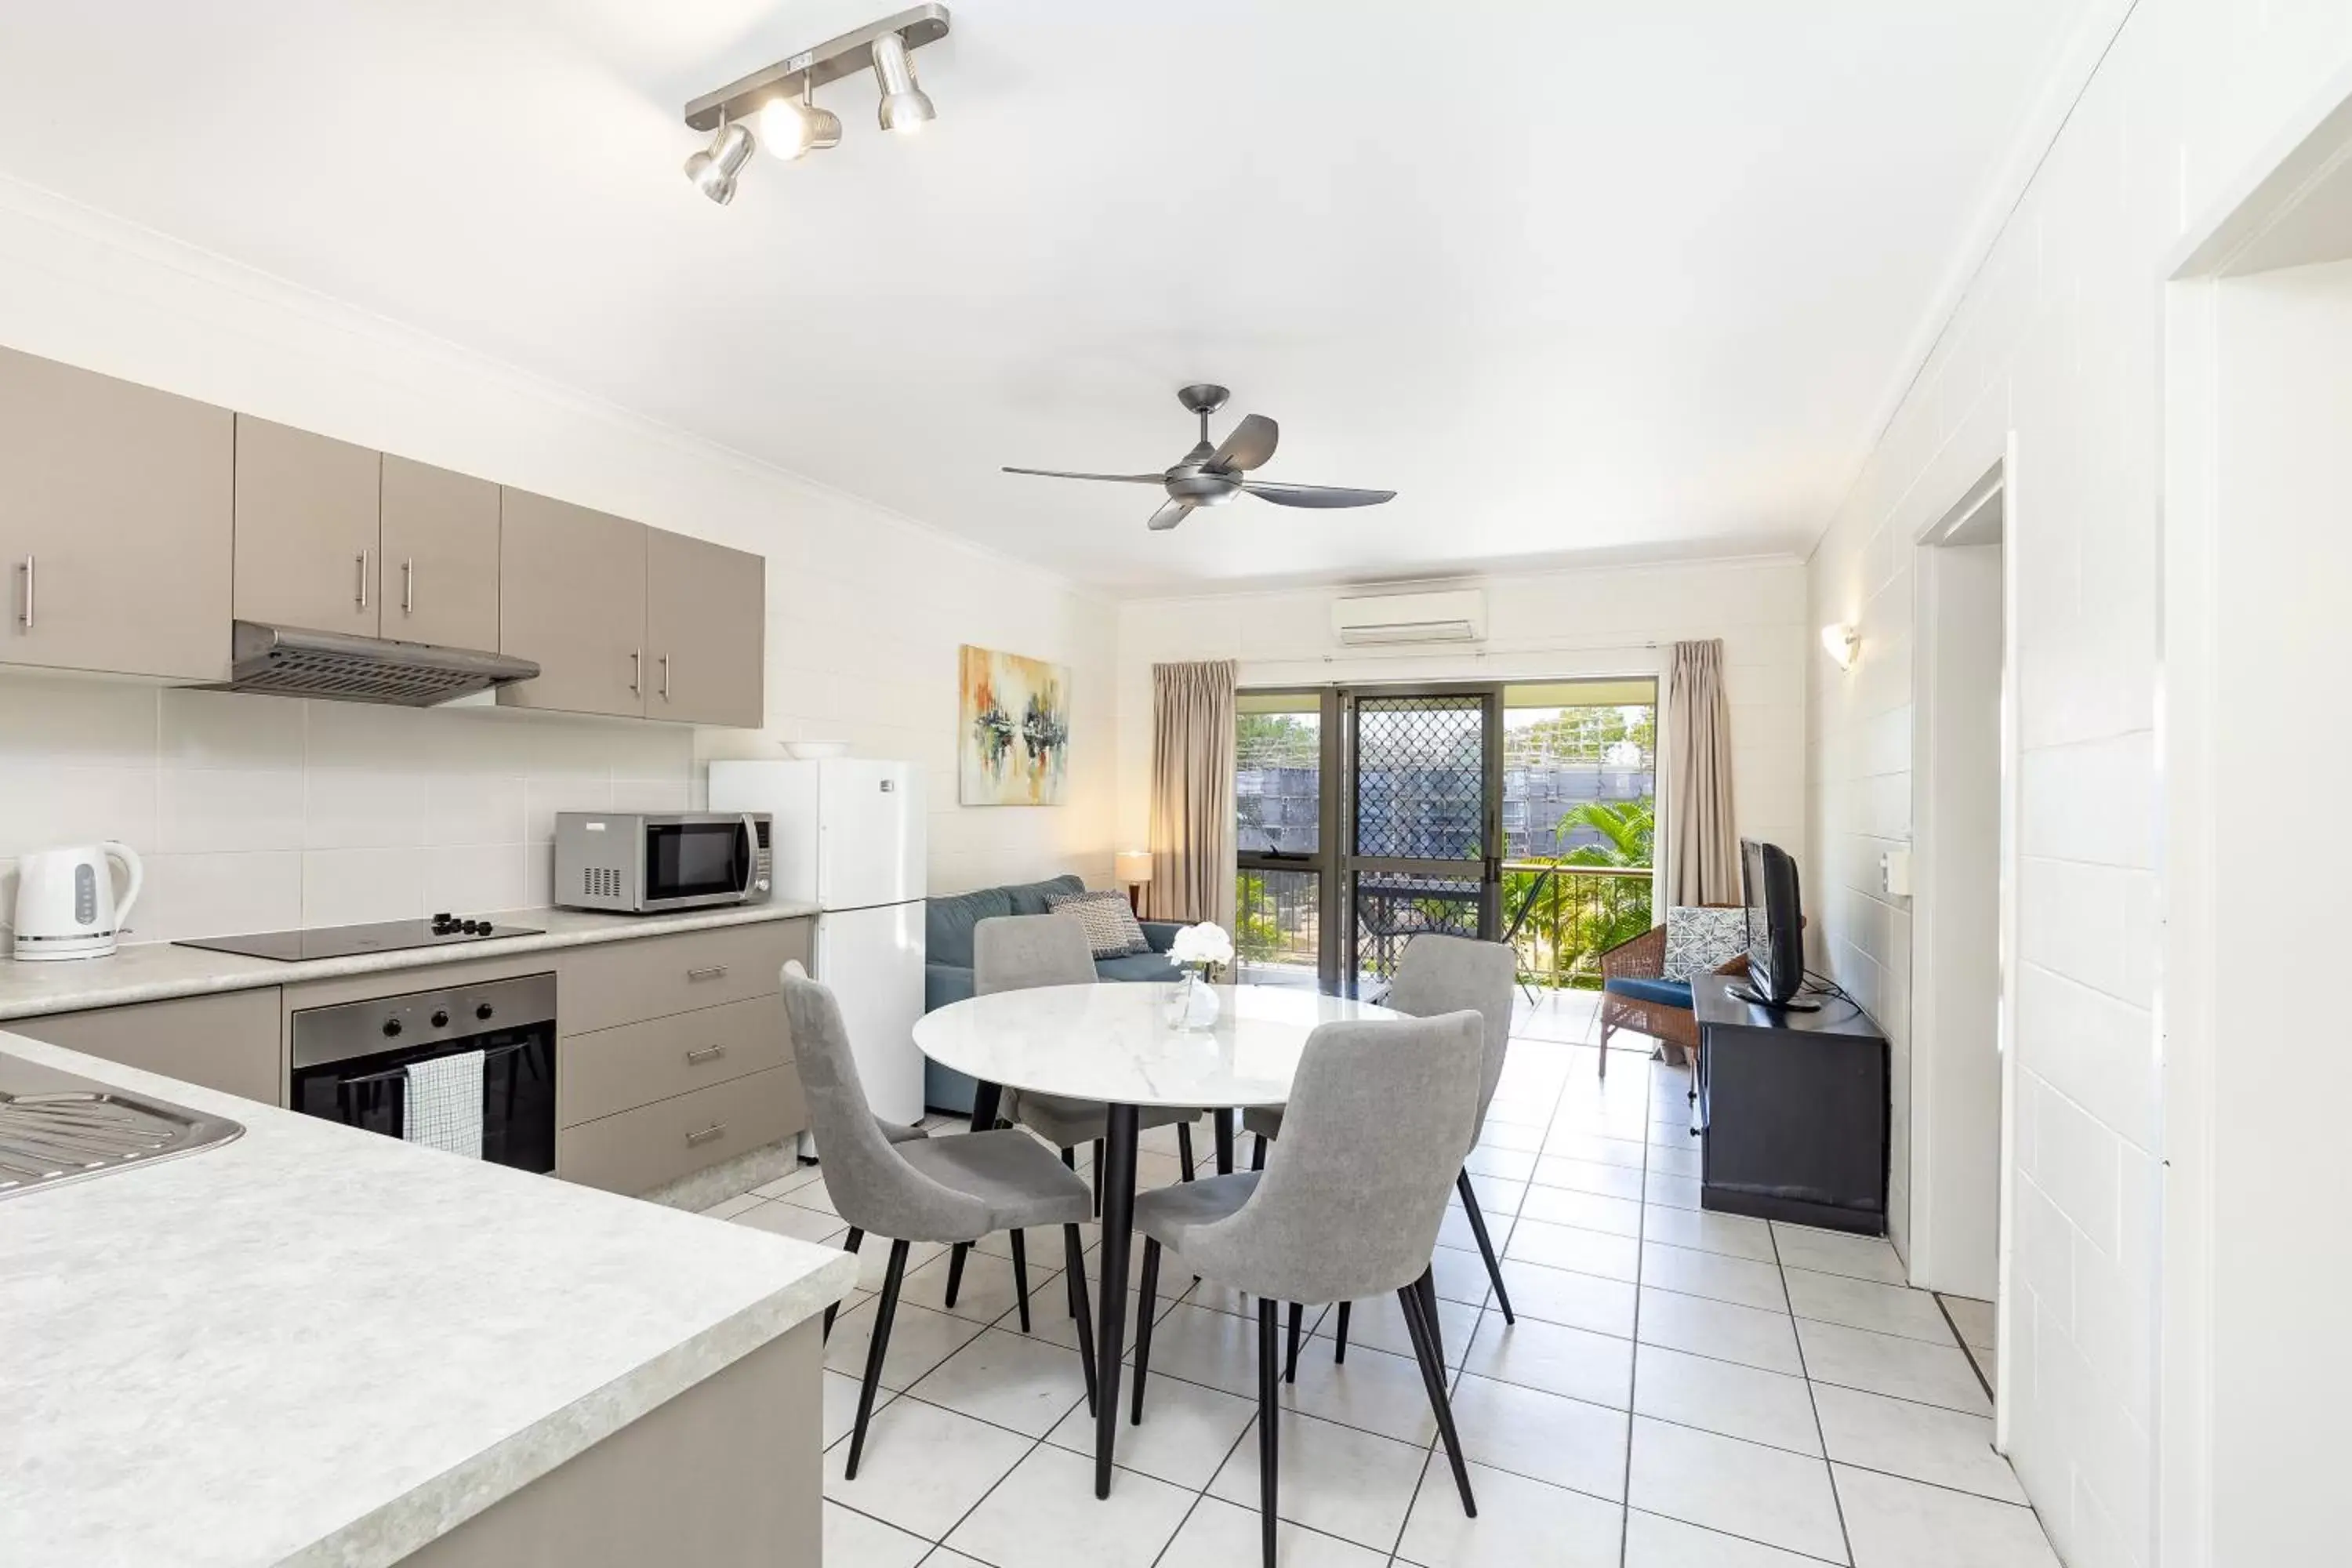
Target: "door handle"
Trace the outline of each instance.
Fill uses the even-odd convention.
[[[356,572],[356,584],[355,602],[358,608],[365,609],[369,603],[369,568],[372,551],[364,549],[355,557]]]
[[[22,609],[18,618],[22,628],[29,633],[36,626],[36,584],[37,556],[27,553],[18,568],[24,582]]]
[[[413,614],[414,559],[404,559],[403,564],[403,595],[402,611],[404,616]]]
[[[690,1065],[698,1065],[721,1058],[726,1053],[726,1047],[722,1044],[715,1044],[698,1049],[689,1049],[685,1054],[685,1059]]]
[[[689,1147],[697,1146],[724,1135],[727,1129],[725,1122],[712,1124],[701,1130],[687,1133],[686,1142]]]
[[[690,982],[694,982],[722,977],[728,973],[728,966],[722,964],[691,969],[687,972],[687,977]]]

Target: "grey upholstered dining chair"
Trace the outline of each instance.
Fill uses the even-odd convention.
[[[1277,1503],[1278,1371],[1276,1302],[1339,1302],[1393,1291],[1399,1301],[1466,1515],[1477,1512],[1446,1395],[1430,1266],[1450,1186],[1475,1132],[1481,1082],[1482,1022],[1467,1010],[1423,1020],[1331,1022],[1317,1027],[1305,1044],[1280,1137],[1264,1171],[1214,1176],[1138,1194],[1133,1224],[1146,1238],[1136,1326],[1131,1422],[1141,1422],[1161,1250],[1173,1251],[1184,1268],[1257,1298],[1262,1536],[1265,1564],[1273,1568]]]
[[[1083,924],[1072,915],[996,916],[978,921],[973,930],[974,990],[979,996],[1034,987],[1098,983],[1091,946]],[[1028,1127],[1063,1152],[1064,1163],[1075,1168],[1075,1151],[1082,1142],[1094,1144],[1094,1186],[1099,1202],[1104,1140],[1108,1132],[1108,1110],[1101,1103],[1007,1089],[1000,1104],[1000,1118]],[[1178,1127],[1183,1179],[1191,1181],[1195,1173],[1190,1136],[1191,1125],[1202,1114],[1199,1109],[1146,1108],[1139,1111],[1139,1130],[1172,1125]]]
[[[1476,1011],[1483,1020],[1482,1070],[1471,1143],[1475,1142],[1505,1068],[1517,972],[1516,954],[1509,945],[1426,932],[1412,938],[1402,951],[1384,1006],[1420,1018],[1466,1009]],[[1492,1242],[1467,1169],[1457,1169],[1456,1189],[1507,1324],[1516,1321]],[[1268,1141],[1280,1133],[1285,1121],[1282,1109],[1245,1111],[1243,1129],[1256,1135],[1252,1163],[1263,1167]],[[1296,1302],[1291,1309],[1286,1377],[1294,1379],[1301,1313]],[[1342,1301],[1337,1323],[1335,1355],[1344,1361],[1350,1309]]]
[[[869,1110],[838,1006],[831,993],[793,960],[782,969],[781,984],[787,1021],[828,1195],[850,1227],[847,1248],[856,1253],[866,1233],[891,1238],[891,1251],[877,1310],[845,1468],[846,1479],[856,1478],[911,1245],[918,1240],[963,1246],[1000,1230],[1009,1231],[1022,1329],[1029,1328],[1024,1226],[1061,1224],[1065,1231],[1067,1292],[1077,1329],[1089,1407],[1095,1404],[1097,1373],[1079,1225],[1092,1214],[1087,1185],[1024,1132],[992,1131],[894,1142]]]

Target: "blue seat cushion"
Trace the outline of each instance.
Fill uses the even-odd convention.
[[[1014,912],[1007,889],[989,888],[957,895],[929,899],[926,912],[926,958],[933,963],[969,968],[973,965],[972,930],[982,919],[1004,916]]]
[[[1116,982],[1150,982],[1172,980],[1178,977],[1178,970],[1163,952],[1147,952],[1097,959],[1095,965],[1099,980]]]
[[[1054,896],[1085,891],[1085,883],[1081,877],[1072,873],[1035,883],[1009,885],[999,890],[1010,900],[1010,913],[1016,915],[1037,915],[1050,912],[1048,900]]]
[[[1657,1005],[1690,1009],[1693,1005],[1693,987],[1691,982],[1639,977],[1612,977],[1605,980],[1604,988],[1607,993]]]

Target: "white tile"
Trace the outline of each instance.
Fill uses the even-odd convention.
[[[685,778],[628,778],[615,777],[612,784],[611,810],[636,812],[681,812],[689,809],[689,790]]]
[[[604,811],[613,809],[611,779],[603,772],[531,773],[523,780],[524,807],[523,838],[528,843],[551,840],[557,814],[569,811]]]
[[[1633,1238],[1524,1219],[1516,1225],[1502,1255],[1549,1267],[1566,1268],[1633,1283],[1640,1278],[1641,1247]]]
[[[1647,1204],[1696,1210],[1700,1205],[1700,1183],[1695,1178],[1667,1173],[1662,1170],[1651,1169],[1645,1176],[1644,1199]]]
[[[982,1332],[907,1389],[915,1396],[996,1425],[1042,1437],[1073,1410],[1085,1411],[1085,1368],[1076,1352],[1049,1342],[991,1328]],[[902,1317],[910,1310],[902,1299],[899,1309]],[[894,1326],[893,1351],[898,1335]]]
[[[426,786],[425,836],[427,842],[443,846],[522,844],[526,839],[525,779],[489,773],[459,773],[430,775]]]
[[[1128,1424],[1131,1403],[1125,1405],[1116,1447],[1117,1464],[1196,1491],[1206,1489],[1256,1412],[1255,1401],[1172,1377],[1154,1376],[1149,1382],[1143,1418],[1139,1426]],[[1067,1414],[1046,1438],[1047,1442],[1091,1458],[1095,1447],[1096,1422],[1082,1403]],[[1122,1384],[1122,1402],[1132,1401],[1132,1372]]]
[[[919,1568],[991,1568],[991,1565],[981,1563],[976,1560],[941,1546],[934,1549],[930,1554],[922,1560]]]
[[[1488,1174],[1510,1181],[1526,1182],[1538,1167],[1539,1156],[1529,1151],[1502,1149],[1482,1142],[1474,1148],[1465,1165],[1475,1174]]]
[[[1816,1456],[1822,1452],[1810,1390],[1805,1379],[1647,1344],[1640,1346],[1635,1365],[1633,1407],[1637,1414]]]
[[[296,849],[303,846],[303,775],[298,771],[205,770],[165,770],[158,776],[157,849],[187,853]]]
[[[859,1378],[824,1369],[821,1373],[823,1400],[822,1419],[822,1442],[828,1447],[854,1430],[856,1409],[862,1384]],[[877,1412],[898,1397],[895,1391],[877,1387],[875,1408]]]
[[[876,1412],[870,1420],[856,1479],[845,1479],[848,1439],[838,1440],[824,1455],[824,1494],[860,1511],[934,1541],[946,1533],[1032,1448],[1032,1440],[920,1401],[901,1398]]]
[[[1478,1142],[1482,1145],[1507,1151],[1533,1152],[1546,1147],[1543,1129],[1505,1121],[1490,1121],[1481,1131]]]
[[[476,912],[527,907],[527,848],[518,844],[500,846],[436,847],[423,851],[425,864],[425,901],[430,910]]]
[[[1964,1352],[1957,1346],[1942,1346],[1801,1319],[1797,1327],[1809,1376],[1815,1381],[1930,1404],[1989,1416],[1991,1408]]]
[[[159,775],[152,766],[63,767],[35,763],[0,767],[0,857],[58,845],[112,838],[153,849],[157,840]]]
[[[375,848],[313,851],[303,856],[303,924],[320,926],[418,918],[424,914],[424,868],[420,858],[413,850]]]
[[[871,1518],[828,1500],[823,1504],[822,1560],[829,1568],[915,1568],[932,1550],[933,1542]]]
[[[1521,1208],[1528,1184],[1523,1180],[1514,1180],[1473,1173],[1472,1181],[1481,1212],[1492,1229],[1496,1230]],[[1458,1208],[1462,1206],[1458,1189],[1449,1199],[1449,1206]]]
[[[1630,1503],[1634,1507],[1790,1551],[1840,1563],[1845,1556],[1844,1538],[1826,1463],[1820,1459],[1636,1415],[1633,1421]]]
[[[1770,1229],[1767,1222],[1742,1215],[1651,1205],[1644,1207],[1643,1236],[1649,1241],[1768,1263],[1777,1263]]]
[[[1255,1320],[1179,1302],[1155,1323],[1150,1356],[1151,1373],[1179,1377],[1254,1400],[1257,1391],[1257,1334]]]
[[[1967,1491],[2021,1505],[2028,1500],[2008,1461],[1992,1448],[1993,1426],[1989,1418],[1823,1384],[1813,1386],[1813,1396],[1829,1457],[1833,1460]]]
[[[257,695],[210,692],[186,689],[163,689],[158,695],[158,751],[162,763],[169,768],[300,770],[305,760],[306,703]]]
[[[1413,1359],[1352,1343],[1344,1363],[1331,1361],[1332,1340],[1313,1337],[1304,1342],[1296,1383],[1284,1383],[1279,1393],[1284,1406],[1404,1442],[1424,1443],[1436,1434],[1424,1382]]]
[[[1790,1268],[1783,1271],[1790,1309],[1799,1317],[1948,1345],[1955,1342],[1950,1327],[1931,1293],[1847,1277]]]
[[[1651,1152],[1647,1169],[1675,1175],[1696,1179],[1701,1175],[1702,1163],[1701,1152],[1697,1148],[1677,1149],[1654,1148]]]
[[[982,1325],[908,1305],[902,1300],[896,1310],[881,1376],[882,1385],[903,1391],[939,1365],[983,1331]],[[869,1300],[838,1313],[832,1334],[825,1345],[824,1364],[832,1370],[862,1378],[879,1300]]]
[[[944,1302],[951,1258],[943,1254],[908,1272],[902,1287],[903,1300],[981,1322],[997,1322],[1007,1331],[1019,1331],[1012,1262],[974,1250],[967,1255],[954,1305]],[[1027,1271],[1033,1324],[1046,1310],[1066,1315],[1066,1289],[1057,1266],[1042,1267],[1031,1258]],[[782,1200],[792,1204],[812,1188],[804,1188]]]
[[[1641,1279],[1644,1285],[1769,1310],[1786,1310],[1780,1269],[1772,1265],[1702,1251],[1653,1243],[1642,1247]]]
[[[1625,1281],[1546,1267],[1513,1258],[1500,1260],[1505,1288],[1516,1314],[1623,1338],[1633,1337],[1637,1287]]]
[[[1903,1265],[1891,1245],[1880,1238],[1775,1222],[1772,1227],[1783,1266],[1843,1275],[1895,1285],[1907,1283]]]
[[[1262,1548],[1259,1514],[1254,1506],[1244,1508],[1215,1497],[1202,1496],[1161,1559],[1162,1568],[1245,1568],[1261,1561]],[[1276,1538],[1277,1568],[1383,1568],[1389,1560],[1386,1549],[1375,1551],[1277,1519]]]
[[[1570,1158],[1559,1155],[1540,1156],[1533,1169],[1532,1181],[1540,1185],[1590,1193],[1637,1202],[1641,1199],[1643,1184],[1642,1170],[1639,1166]]]
[[[1638,1336],[1642,1342],[1702,1354],[1790,1375],[1801,1375],[1803,1370],[1793,1321],[1787,1314],[1644,1287],[1640,1293]]]
[[[314,849],[409,847],[423,843],[425,782],[423,775],[370,770],[311,768],[304,777],[304,847]]]
[[[1856,1568],[2059,1568],[2059,1563],[2032,1510],[1839,1465],[1833,1468]]]
[[[114,765],[133,763],[151,768],[155,763],[158,733],[158,689],[136,683],[48,678],[14,671],[0,682],[0,759],[50,767]]]
[[[1816,1568],[1819,1561],[1635,1510],[1628,1514],[1623,1568]]]
[[[1483,1258],[1474,1251],[1441,1246],[1434,1249],[1431,1263],[1434,1290],[1442,1301],[1454,1301],[1475,1306],[1485,1304],[1489,1292],[1489,1278]]]
[[[1620,1568],[1622,1512],[1617,1506],[1524,1477],[1475,1465],[1468,1467],[1478,1513],[1466,1518],[1450,1468],[1441,1454],[1432,1460],[1398,1548],[1398,1561],[1425,1568],[1520,1568],[1538,1562],[1557,1568]]]
[[[1628,1419],[1624,1412],[1470,1373],[1459,1378],[1449,1401],[1466,1458],[1616,1501],[1623,1498]]]
[[[735,1223],[809,1241],[823,1241],[840,1234],[845,1227],[838,1218],[778,1203],[761,1200],[754,1206],[747,1206],[729,1217]]]
[[[820,1168],[816,1180],[794,1183],[785,1187],[782,1192],[773,1194],[778,1200],[824,1214],[837,1216],[839,1212],[825,1184]]]
[[[1488,1310],[1463,1364],[1466,1372],[1621,1409],[1629,1405],[1633,1345],[1626,1340],[1524,1317],[1515,1325],[1504,1325],[1498,1311]]]
[[[1537,1185],[1529,1187],[1520,1212],[1523,1218],[1546,1223],[1569,1226],[1635,1238],[1643,1235],[1643,1206],[1640,1203],[1584,1191]]]
[[[868,1293],[879,1293],[885,1281],[891,1246],[887,1238],[866,1237],[856,1254],[859,1259],[858,1289]],[[845,1229],[838,1219],[780,1202],[770,1205],[772,1209],[798,1214],[804,1220],[813,1218],[820,1224],[830,1223],[836,1228],[813,1239],[826,1240],[845,1249]],[[942,1244],[923,1242],[910,1244],[906,1273],[911,1275],[932,1259],[944,1256],[948,1248]]]
[[[1444,1212],[1438,1239],[1440,1245],[1465,1250],[1477,1250],[1477,1242],[1465,1212],[1457,1206],[1448,1205]],[[1490,1243],[1500,1252],[1505,1248],[1507,1237],[1514,1228],[1515,1222],[1509,1215],[1496,1215],[1487,1220]]]
[[[722,1200],[699,1211],[705,1216],[716,1219],[727,1219],[757,1206],[762,1200],[749,1192]]]
[[[156,854],[146,858],[147,886],[126,930],[138,942],[287,930],[303,924],[302,882],[303,856],[291,850],[244,853],[185,855]]]
[[[1401,1309],[1392,1295],[1352,1302],[1349,1324],[1349,1356],[1359,1344],[1410,1359],[1413,1353]],[[1478,1309],[1440,1297],[1438,1304],[1442,1343],[1445,1365],[1457,1366],[1479,1322]],[[1338,1311],[1325,1312],[1315,1330],[1320,1343],[1302,1352],[1302,1358],[1309,1353],[1328,1360],[1334,1347],[1339,1323]]]
[[[822,1180],[822,1169],[814,1165],[799,1165],[768,1183],[752,1189],[753,1194],[764,1199],[783,1197],[788,1193],[801,1186]]]
[[[1948,1295],[1938,1298],[1959,1331],[1963,1344],[1976,1349],[1990,1352],[1997,1347],[1997,1317],[1993,1302]]]
[[[1277,1517],[1382,1551],[1391,1550],[1405,1520],[1427,1451],[1422,1448],[1293,1412],[1284,1412],[1278,1428]],[[1210,1495],[1255,1508],[1259,1498],[1258,1436],[1255,1422],[1214,1479]]]

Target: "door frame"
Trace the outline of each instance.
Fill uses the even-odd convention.
[[[1318,988],[1328,992],[1337,981],[1341,951],[1338,830],[1341,797],[1340,769],[1341,743],[1340,689],[1333,686],[1269,686],[1244,688],[1239,696],[1313,699],[1319,716],[1317,849],[1311,853],[1273,853],[1235,849],[1235,876],[1244,871],[1312,872],[1318,879]]]

